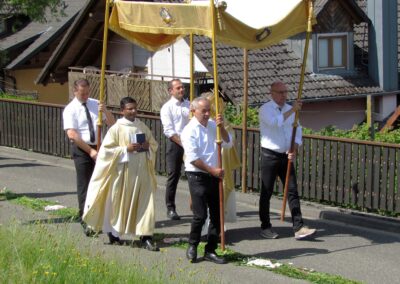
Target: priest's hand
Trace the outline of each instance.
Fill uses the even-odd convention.
[[[137,151],[141,149],[141,144],[137,143],[130,143],[132,144],[128,144],[127,149],[128,152],[132,152]]]
[[[145,141],[145,142],[141,144],[142,149],[147,151],[148,149],[149,151],[149,147],[150,145],[148,141]]]

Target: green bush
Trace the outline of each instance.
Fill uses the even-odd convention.
[[[324,128],[318,131],[314,131],[311,129],[303,127],[303,134],[312,134],[316,135],[336,137],[370,141],[371,140],[370,130],[367,124],[365,123],[359,125],[355,125],[351,130],[345,130],[339,129],[335,126],[331,125]],[[378,142],[395,143],[400,143],[400,129],[390,130],[386,130],[381,133],[378,128],[378,124],[375,124],[374,127],[375,136],[373,140]],[[234,125],[238,126],[242,126],[242,118],[243,106],[235,106],[229,103],[224,110],[224,115],[226,119]],[[247,126],[259,128],[258,113],[258,108],[249,107],[247,111]]]

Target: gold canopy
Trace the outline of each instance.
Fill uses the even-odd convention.
[[[209,6],[197,1],[188,4],[135,2],[115,0],[114,1],[109,23],[109,28],[116,33],[129,40],[153,52],[173,43],[180,38],[190,34],[212,37],[212,17]],[[298,33],[306,31],[307,27],[308,9],[306,0],[290,0],[289,6],[287,1],[263,0],[263,6],[269,3],[275,7],[274,15],[269,15],[266,11],[266,25],[260,28],[251,27],[229,13],[225,6],[217,7],[216,41],[233,46],[249,49],[262,48],[279,42]],[[268,23],[268,18],[272,18],[273,23]],[[279,14],[275,11],[277,7],[280,8]]]

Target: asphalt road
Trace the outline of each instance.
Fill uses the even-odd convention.
[[[276,198],[272,202],[272,224],[281,237],[275,240],[266,240],[259,237],[258,198],[257,194],[247,194],[237,193],[238,222],[234,223],[227,223],[226,241],[228,247],[243,254],[274,259],[283,263],[292,263],[297,267],[303,267],[317,271],[340,275],[346,278],[367,283],[398,283],[400,276],[399,260],[400,256],[400,219],[386,219],[373,216],[356,216],[348,212],[312,203],[302,203],[302,209],[306,224],[318,230],[315,238],[307,241],[295,241],[288,216],[285,222],[280,222],[278,213],[282,202]],[[12,191],[34,197],[53,200],[70,207],[77,207],[77,200],[75,190],[75,174],[72,160],[4,147],[0,147],[0,188],[7,188]],[[202,282],[243,283],[305,283],[269,271],[230,264],[218,266],[207,262],[192,264],[186,262],[184,250],[164,245],[164,250],[159,253],[149,252],[139,248],[106,246],[106,237],[102,235],[96,239],[83,237],[83,234],[78,234],[82,245],[87,245],[94,249],[124,260],[144,263],[150,265],[163,265],[164,269],[170,273],[181,267],[184,274],[191,270]],[[158,191],[156,195],[156,232],[186,238],[189,231],[191,214],[188,204],[189,195],[186,180],[180,180],[177,198],[177,211],[183,217],[181,221],[168,221],[165,214],[164,195],[165,177],[158,176]],[[47,218],[47,212],[32,212],[28,209],[5,202],[0,202],[0,223],[4,224],[12,220],[31,221]],[[81,232],[80,224],[65,224],[74,231]]]

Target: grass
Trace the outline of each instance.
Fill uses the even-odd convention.
[[[54,268],[55,263],[51,262],[46,258],[43,261],[44,264],[39,265],[25,261],[23,263],[19,262],[18,266],[28,266],[29,270],[26,276],[27,283],[46,282],[57,283],[72,282],[98,283],[110,283],[107,281],[113,281],[124,282],[112,275],[110,275],[116,271],[127,274],[126,279],[136,279],[142,283],[165,283],[165,280],[160,282],[151,276],[152,282],[145,281],[134,271],[124,268],[120,271],[121,267],[112,262],[105,262],[98,257],[93,258],[87,257],[82,257],[79,253],[74,257],[66,255],[60,258],[61,263]],[[269,270],[275,273],[283,275],[291,278],[304,280],[318,284],[354,284],[359,282],[347,279],[340,276],[326,273],[321,273],[303,268],[299,268],[286,264],[284,264],[273,269],[261,267],[256,267]],[[14,203],[36,210],[43,210],[46,205],[55,205],[55,202],[47,201],[16,194],[8,190],[4,190],[0,192],[0,200],[8,200]],[[247,262],[255,257],[241,254],[230,249],[226,248],[225,252],[217,248],[217,253],[224,256],[228,262],[243,266],[247,266]],[[67,208],[48,212],[51,214],[67,218],[77,218],[78,214],[77,210],[73,208]],[[15,251],[10,251],[6,253],[2,251],[0,257],[0,263],[15,262],[14,258],[20,256],[19,249]],[[8,277],[17,277],[14,273],[18,267],[12,267],[0,268],[0,283]],[[19,242],[12,244],[3,244],[3,239],[10,239],[6,237],[3,238],[2,234],[9,235],[4,233],[4,228],[0,225],[0,247],[13,247],[20,246]],[[27,254],[37,254],[36,249],[29,247],[32,243],[28,242],[25,246],[23,241],[21,251]],[[67,250],[77,253],[76,249],[69,239],[63,241],[63,246],[70,246]],[[57,250],[60,246],[60,242],[55,244],[48,244],[50,248],[46,247],[39,248],[42,252],[50,250],[52,246]],[[178,242],[172,246],[187,249],[189,243],[183,242]],[[167,236],[164,234],[155,234],[153,239],[157,242],[161,241]],[[201,242],[198,247],[198,254],[203,256],[204,252],[205,243]],[[33,243],[37,243],[41,244],[40,233],[38,236],[30,237]],[[14,229],[11,233],[14,235],[27,234],[28,232],[19,232],[23,229]],[[17,255],[12,258],[14,261],[4,259],[11,253],[17,253]],[[80,269],[73,269],[72,275],[64,269],[77,266]],[[80,273],[90,276],[85,276],[84,280],[78,278]],[[67,251],[66,247],[60,251]],[[35,234],[35,230],[29,231]],[[8,241],[14,241],[13,237]],[[77,277],[71,279],[66,277]],[[39,238],[37,241],[33,238]],[[103,278],[107,276],[112,278]]]
[[[256,267],[260,269],[265,269],[291,278],[304,280],[308,281],[312,283],[321,284],[356,284],[361,282],[359,282],[344,278],[344,277],[327,273],[323,273],[314,271],[304,268],[298,268],[288,264],[284,264],[280,266],[272,269],[263,267]],[[250,260],[255,259],[253,256],[244,255],[227,248],[222,252],[218,247],[217,253],[224,256],[227,261],[234,264],[242,266],[248,266],[247,263]],[[183,249],[187,249],[188,245],[186,242],[181,242],[174,244],[174,246]],[[198,255],[203,255],[204,251],[205,243],[201,242],[198,247]],[[273,264],[277,261],[272,260]]]
[[[44,211],[45,207],[49,205],[55,205],[59,203],[51,201],[35,198],[27,197],[27,196],[14,193],[11,191],[6,189],[0,190],[0,200],[7,200],[15,204],[21,205],[25,207],[30,208],[37,211]],[[50,215],[71,220],[71,221],[78,220],[79,216],[78,209],[74,208],[70,208],[66,207],[68,208],[64,208],[57,210],[53,211],[49,211]]]
[[[49,228],[44,225],[39,225],[21,226],[11,225],[7,227],[0,225],[0,264],[0,283],[145,283],[166,283],[171,282],[168,278],[163,276],[162,269],[150,269],[135,263],[120,263],[109,259],[100,254],[92,256],[88,250],[77,250],[75,237],[62,226],[58,226],[56,235]]]
[[[0,93],[0,98],[7,99],[17,100],[26,101],[31,101],[35,102],[39,100],[31,95],[16,95],[4,93]]]

